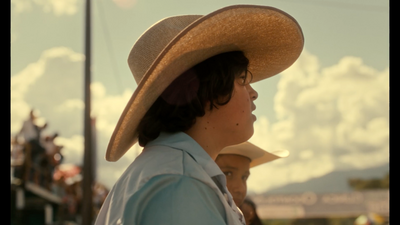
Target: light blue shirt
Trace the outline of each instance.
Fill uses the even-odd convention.
[[[96,220],[96,225],[126,224],[149,225],[184,225],[224,224],[235,225],[242,225],[235,210],[237,209],[229,192],[224,195],[211,178],[216,176],[219,182],[226,188],[226,178],[217,165],[198,143],[185,133],[181,132],[173,134],[163,133],[156,139],[148,143],[142,152],[126,170],[116,183],[105,200]]]

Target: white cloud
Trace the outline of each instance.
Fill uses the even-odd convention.
[[[335,167],[332,159],[330,155],[321,155],[311,158],[304,159],[299,159],[293,162],[288,163],[288,158],[284,158],[276,160],[266,164],[261,165],[251,169],[251,174],[248,181],[248,188],[249,192],[261,193],[268,190],[273,189],[286,184],[296,182],[303,182],[311,178],[318,177],[333,171]],[[287,156],[291,158],[291,155]]]
[[[97,82],[91,85],[92,96],[93,98],[92,115],[96,117],[96,123],[97,129],[104,133],[105,135],[110,137],[121,114],[132,94],[132,90],[127,89],[120,95],[116,95],[114,96],[106,94],[106,90],[103,84]]]
[[[45,11],[52,11],[55,15],[60,16],[65,14],[66,15],[72,15],[76,13],[77,12],[77,8],[78,0],[37,0],[38,2],[42,2],[43,6]]]
[[[45,63],[45,59],[40,59],[38,62],[30,64],[22,71],[16,75],[11,78],[11,89],[15,91],[11,93],[11,98],[14,99],[21,99],[22,97],[26,92],[30,85],[36,81],[36,79],[42,75],[44,70]]]
[[[82,135],[74,135],[68,138],[67,137],[59,136],[55,139],[55,143],[58,145],[62,145],[64,147],[61,151],[64,157],[64,162],[62,163],[71,163],[77,165],[82,165],[83,159],[83,151],[84,139]]]
[[[259,147],[266,149],[274,150],[278,150],[280,147],[277,142],[277,138],[274,136],[272,136],[273,134],[271,130],[271,125],[268,119],[264,116],[260,116],[254,125],[254,134],[250,140],[248,141],[255,143],[257,143]]]
[[[299,153],[299,157],[300,159],[304,159],[304,160],[312,158],[314,155],[313,151],[311,150],[304,150]]]
[[[298,61],[290,68],[282,73],[275,98],[274,107],[278,119],[276,123],[270,124],[266,118],[261,117],[255,124],[255,135],[249,140],[267,150],[282,148],[290,151],[289,157],[253,169],[256,171],[267,170],[274,176],[264,176],[265,172],[253,173],[254,177],[249,179],[249,190],[256,191],[263,191],[281,184],[304,181],[316,176],[320,176],[333,170],[356,168],[362,169],[389,163],[389,70],[378,71],[364,64],[360,58],[352,57],[344,57],[335,65],[325,68],[320,68],[317,57],[304,50]]]
[[[98,82],[94,82],[90,84],[90,86],[92,98],[97,99],[95,98],[99,99],[104,98],[104,97],[106,94],[106,89],[102,83]]]
[[[136,4],[137,0],[113,0],[114,3],[121,8],[126,9],[128,9],[132,7]]]
[[[19,13],[27,11],[31,9],[32,4],[31,0],[11,0],[11,8],[12,12]]]
[[[75,110],[82,111],[83,111],[85,106],[84,102],[80,99],[67,99],[66,101],[62,102],[59,106],[55,107],[55,111],[60,112],[77,111]]]
[[[28,92],[40,77],[45,73],[46,65],[47,61],[57,52],[62,51],[66,51],[66,48],[54,48],[43,53],[38,61],[30,64],[24,69],[20,72],[16,74],[11,77],[11,132],[13,133],[17,132],[22,124],[22,120],[26,119],[31,108],[31,107],[25,100]]]
[[[78,7],[78,0],[12,0],[11,3],[11,8],[12,12],[19,14],[19,13],[26,12],[32,10],[32,6],[37,6],[41,7],[44,12],[48,13],[52,13],[57,16],[68,15],[73,15],[77,13]]]
[[[81,132],[81,116],[82,103],[77,99],[82,99],[82,75],[83,71],[82,66],[84,59],[83,55],[65,47],[54,47],[43,52],[38,61],[30,64],[20,72],[11,77],[11,132],[13,133],[19,130],[22,121],[26,119],[31,108],[35,108],[40,110],[43,117],[47,119],[49,123],[49,129],[54,132],[57,131],[66,136],[70,136]]]

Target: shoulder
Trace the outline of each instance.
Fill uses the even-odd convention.
[[[143,152],[138,156],[128,169],[132,171],[132,172],[139,169],[141,173],[141,177],[152,177],[156,175],[167,174],[183,174],[184,169],[183,167],[182,160],[184,156],[184,152],[180,150],[165,146],[151,146],[153,147],[144,148]]]
[[[215,185],[211,179],[202,168],[187,152],[169,147],[165,146],[153,146],[150,148],[146,148],[127,169],[114,186],[109,195],[104,210],[109,212],[102,213],[109,216],[108,221],[116,221],[121,218],[128,224],[196,224],[188,221],[194,220],[203,221],[205,216],[211,221],[201,224],[220,224],[225,224],[226,214],[224,206],[219,197]],[[168,221],[184,221],[178,222],[164,223],[163,220]]]
[[[225,209],[216,192],[210,187],[204,183],[194,178],[182,175],[170,175],[162,175],[153,177],[137,192],[128,200],[124,214],[124,221],[129,223],[135,221],[139,224],[197,224],[193,221],[201,221],[201,224],[225,224]],[[134,215],[130,212],[136,212]]]
[[[200,180],[207,180],[208,175],[206,174],[204,170],[189,153],[183,150],[178,149],[166,146],[159,145],[157,146],[152,146],[144,149],[143,151],[127,169],[123,176],[130,177],[135,177],[140,178],[139,182],[143,183],[155,176],[166,174],[170,174],[183,175],[194,177]]]
[[[207,180],[202,170],[192,158],[183,151],[165,146],[153,146],[153,147],[145,149],[128,167],[115,184],[112,191],[119,194],[115,197],[124,196],[124,198],[129,198],[137,192],[153,178],[159,176],[168,179],[168,175],[191,176],[199,180]],[[174,182],[174,180],[167,180],[170,182]]]

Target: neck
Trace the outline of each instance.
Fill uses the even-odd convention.
[[[222,148],[215,145],[213,140],[213,137],[196,132],[196,130],[189,129],[186,133],[187,134],[193,138],[207,153],[214,161],[222,149]]]
[[[229,145],[229,143],[226,143],[226,136],[225,138],[217,128],[212,126],[210,122],[204,117],[200,117],[196,119],[196,123],[187,131],[185,133],[192,137],[210,156],[214,161],[221,150],[225,147]]]

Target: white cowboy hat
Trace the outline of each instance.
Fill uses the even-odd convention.
[[[106,154],[106,161],[118,161],[137,140],[137,126],[150,107],[172,81],[185,71],[208,58],[221,53],[233,51],[242,51],[249,60],[249,70],[252,74],[254,82],[276,75],[294,63],[302,51],[304,43],[304,39],[302,31],[295,19],[286,13],[274,7],[250,5],[235,5],[223,8],[204,16],[200,15],[189,15],[169,17],[157,22],[143,33],[133,46],[128,58],[129,66],[138,86],[126,106],[118,122],[110,140]]]
[[[243,156],[248,158],[251,160],[250,164],[250,168],[272,161],[276,159],[287,157],[289,155],[289,151],[285,150],[278,150],[271,152],[266,151],[253,144],[249,142],[245,142],[240,144],[226,147],[218,154],[220,155],[227,154],[231,154]]]

